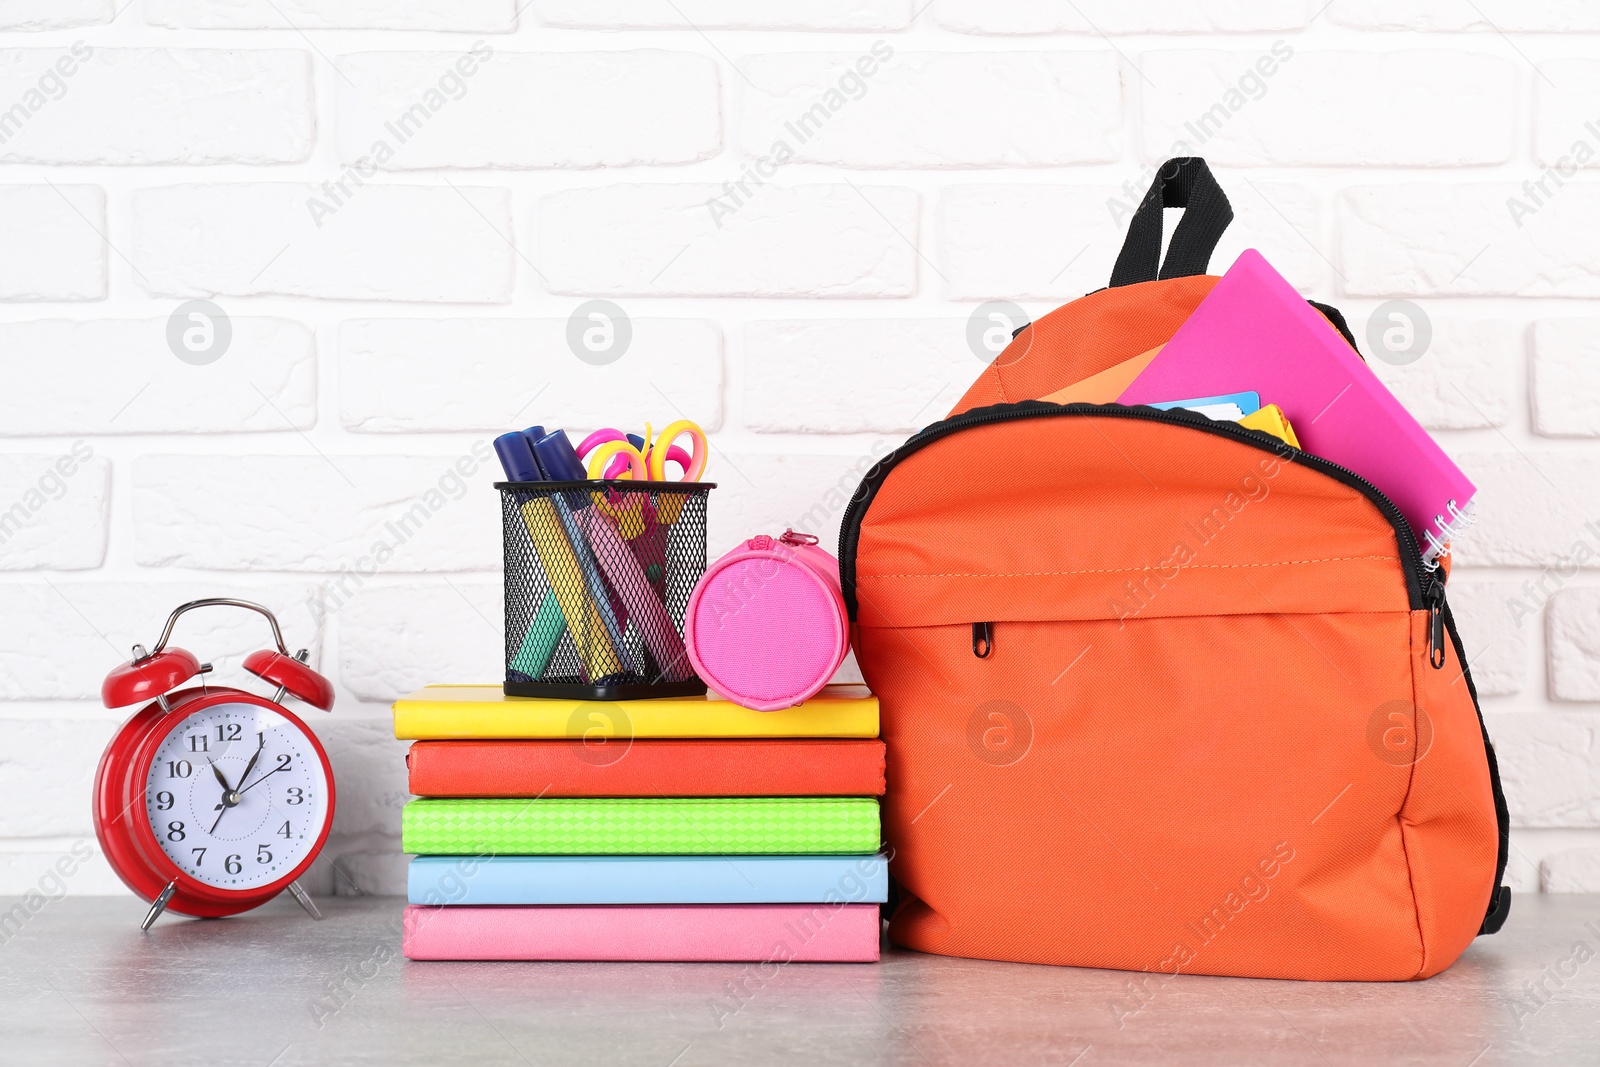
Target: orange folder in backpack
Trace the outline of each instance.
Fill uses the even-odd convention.
[[[1158,345],[1138,355],[1039,398],[1044,401],[1062,404],[1075,403],[1110,403],[1116,401],[1162,350],[1165,345]]]

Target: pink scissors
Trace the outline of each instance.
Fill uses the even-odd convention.
[[[680,483],[696,482],[703,476],[710,448],[704,431],[690,420],[679,420],[668,425],[657,438],[652,436],[652,426],[646,424],[644,437],[630,437],[615,429],[598,430],[586,437],[577,448],[578,457],[586,459],[589,479],[665,482],[667,463],[676,463],[680,469]],[[631,492],[610,486],[593,494],[597,509],[614,521],[660,596],[665,594],[666,528],[677,520],[689,496],[679,493],[658,493],[654,504],[648,491]],[[687,451],[676,442],[687,435],[691,449]]]
[[[703,477],[708,459],[709,447],[705,432],[691,420],[679,420],[668,425],[658,437],[652,439],[652,427],[647,422],[643,438],[631,436],[612,428],[594,431],[576,447],[580,459],[588,458],[588,475],[592,479],[666,480],[667,463],[677,463],[681,472],[679,481],[698,481]],[[676,441],[685,436],[689,437],[690,451],[683,449]]]

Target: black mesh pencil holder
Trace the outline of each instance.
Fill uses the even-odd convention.
[[[581,482],[500,482],[503,519],[507,695],[609,700],[704,694],[706,685],[696,676],[682,641],[684,616],[691,591],[706,569],[708,482],[585,481]]]

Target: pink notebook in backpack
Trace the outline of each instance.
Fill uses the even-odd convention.
[[[1474,486],[1367,366],[1333,326],[1252,248],[1237,260],[1156,357],[1117,400],[1132,405],[1245,391],[1257,391],[1263,404],[1276,403],[1286,414],[1305,451],[1351,469],[1387,495],[1405,516],[1430,563],[1447,549],[1450,538],[1470,520]]]

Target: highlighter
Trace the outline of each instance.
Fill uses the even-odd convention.
[[[572,633],[584,670],[592,681],[601,682],[620,675],[623,669],[605,635],[602,619],[579,577],[583,571],[550,497],[536,497],[521,504],[521,513],[551,591],[545,596],[511,666],[515,670],[536,678],[543,673],[554,653],[564,628]],[[543,480],[529,442],[520,432],[499,436],[493,443],[509,481],[520,482]]]
[[[596,561],[594,547],[585,535],[587,523],[580,525],[578,515],[589,508],[586,492],[556,492],[549,498],[570,541],[604,630],[624,668],[643,676],[644,672],[636,670],[628,653],[621,628],[611,604],[602,570]],[[533,444],[534,455],[549,482],[581,482],[587,480],[582,463],[564,431],[557,429],[546,434]]]
[[[661,600],[654,594],[646,572],[636,555],[624,542],[621,534],[602,511],[592,505],[588,493],[572,493],[573,505],[569,505],[574,523],[586,539],[603,574],[617,593],[666,681],[682,681],[693,675],[685,647]],[[541,438],[535,449],[552,480],[584,480],[586,476],[582,463],[563,432],[558,431]]]

